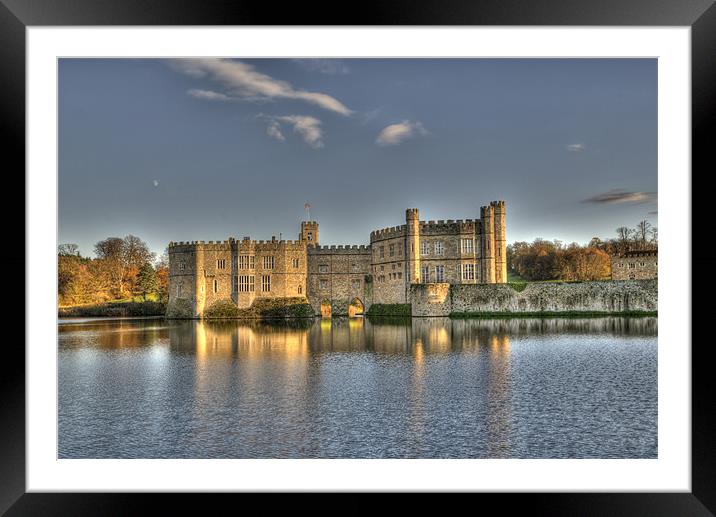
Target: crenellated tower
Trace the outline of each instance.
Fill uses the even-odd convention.
[[[301,221],[301,230],[299,236],[299,241],[304,242],[318,246],[319,245],[318,222],[316,221]]]
[[[505,204],[503,200],[490,202],[494,212],[494,238],[495,278],[495,283],[507,283],[506,231]]]
[[[421,268],[420,259],[420,231],[419,210],[415,208],[406,209],[406,255],[407,259],[406,268],[406,274],[408,275],[409,283],[420,283],[420,277]]]
[[[495,283],[496,279],[495,269],[495,225],[494,208],[493,204],[481,207],[480,211],[481,215],[483,233],[482,235],[480,255],[481,255],[481,281],[484,283]]]

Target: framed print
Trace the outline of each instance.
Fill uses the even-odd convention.
[[[8,515],[94,513],[99,504],[131,514],[144,504],[136,492],[473,492],[528,504],[543,513],[574,514],[587,506],[597,514],[710,515],[716,505],[708,340],[696,337],[708,287],[691,280],[711,268],[713,249],[697,230],[707,220],[705,192],[691,185],[712,161],[706,133],[712,124],[716,9],[708,2],[654,5],[545,2],[527,12],[510,3],[382,6],[319,26],[304,12],[294,19],[245,4],[144,4],[1,0],[2,122],[8,130],[9,171],[25,170],[25,350],[10,346],[4,394],[0,506]],[[17,271],[21,261],[10,255],[5,263]]]

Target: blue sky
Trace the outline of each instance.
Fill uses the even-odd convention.
[[[61,59],[59,66],[59,241],[78,243],[83,254],[91,255],[94,243],[109,236],[138,235],[158,254],[173,240],[220,240],[233,236],[296,238],[306,202],[311,204],[311,218],[319,221],[321,244],[367,244],[371,230],[403,223],[405,207],[419,207],[423,220],[478,218],[480,206],[498,198],[507,201],[507,242],[542,238],[585,243],[593,236],[612,237],[617,226],[633,226],[643,218],[657,225],[657,61],[653,59],[348,59],[342,60],[240,59],[154,60],[141,59]]]

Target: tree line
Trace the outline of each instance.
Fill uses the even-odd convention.
[[[166,252],[157,260],[155,254],[150,251],[146,243],[134,235],[128,235],[124,238],[110,237],[96,243],[94,247],[95,258],[80,256],[78,245],[70,243],[58,245],[58,297],[60,306],[94,303],[100,303],[117,300],[134,299],[161,301],[166,302],[168,295],[168,260]]]
[[[647,221],[640,221],[635,228],[620,227],[616,229],[616,237],[604,240],[595,237],[585,246],[575,243],[567,245],[558,240],[550,241],[538,238],[531,243],[525,242],[516,242],[507,246],[507,263],[510,270],[526,280],[560,280],[564,281],[609,279],[611,275],[611,255],[618,254],[634,250],[652,250],[658,248],[658,231]]]

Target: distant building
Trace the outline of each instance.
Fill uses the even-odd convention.
[[[494,201],[480,209],[481,219],[420,221],[418,209],[407,209],[405,224],[370,232],[370,245],[319,246],[318,222],[302,221],[298,240],[282,240],[256,241],[246,237],[241,240],[177,242],[169,243],[169,304],[182,300],[191,304],[194,317],[200,317],[205,309],[219,300],[230,300],[242,309],[248,307],[258,298],[306,298],[317,314],[321,314],[321,305],[328,303],[339,313],[347,313],[347,307],[357,299],[365,309],[374,304],[410,304],[410,283],[474,284],[479,283],[502,283],[507,282],[505,201]]]
[[[611,267],[613,280],[646,279],[653,279],[658,277],[657,250],[635,250],[625,252],[621,254],[612,256]]]

